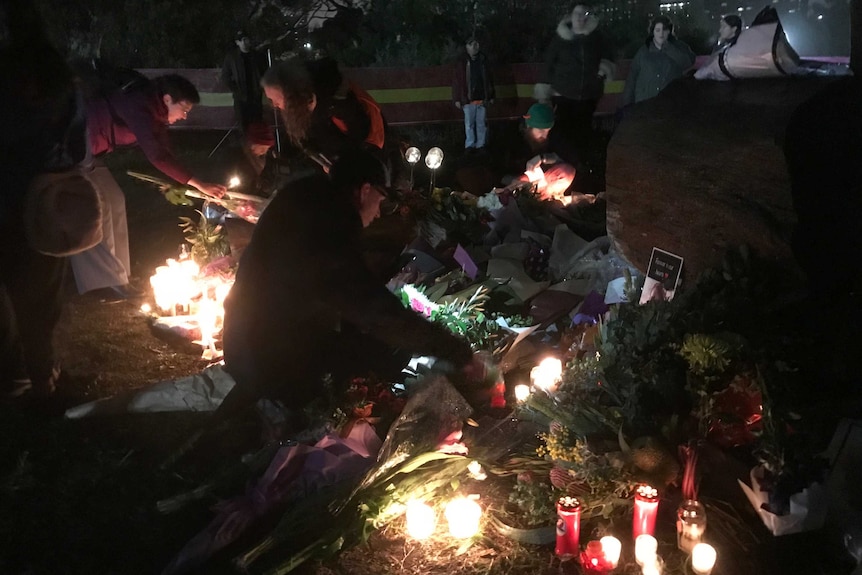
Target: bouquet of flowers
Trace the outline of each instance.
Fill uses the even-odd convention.
[[[176,205],[192,205],[190,198],[199,199],[219,205],[239,217],[251,223],[256,224],[271,198],[265,198],[232,191],[219,198],[206,195],[198,191],[189,189],[176,183],[146,174],[128,171],[128,175],[140,180],[156,185],[168,201]]]

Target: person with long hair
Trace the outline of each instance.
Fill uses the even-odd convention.
[[[670,83],[681,75],[695,63],[695,55],[689,46],[680,40],[673,34],[674,26],[671,20],[665,16],[658,16],[651,22],[648,37],[633,59],[623,95],[623,105],[635,103],[654,97]]]
[[[280,111],[286,133],[292,144],[310,158],[327,170],[344,151],[355,149],[363,149],[373,152],[379,152],[383,149],[385,140],[385,124],[378,105],[364,90],[343,76],[336,61],[330,58],[311,60],[294,57],[289,60],[276,64],[266,71],[261,81],[264,92],[274,108]]]
[[[743,29],[743,23],[742,18],[734,14],[723,15],[720,21],[717,42],[712,54],[723,51],[736,43]]]

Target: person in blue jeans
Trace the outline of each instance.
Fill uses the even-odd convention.
[[[494,104],[495,92],[491,67],[488,59],[484,53],[480,51],[480,45],[476,37],[470,37],[466,43],[466,50],[456,64],[453,78],[452,95],[455,106],[463,111],[465,127],[465,150],[480,149],[486,147],[487,135],[486,105]]]

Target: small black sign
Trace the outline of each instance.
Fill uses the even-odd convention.
[[[683,258],[660,249],[653,247],[647,273],[647,277],[655,280],[661,284],[665,291],[669,292],[675,290],[680,278],[683,262]]]

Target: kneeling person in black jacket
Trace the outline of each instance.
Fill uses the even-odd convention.
[[[381,203],[388,194],[385,168],[371,153],[359,150],[343,154],[328,175],[318,174],[293,182],[278,192],[262,216],[240,261],[235,283],[225,303],[224,341],[225,367],[237,382],[220,409],[223,417],[260,398],[278,399],[295,413],[321,394],[321,376],[326,373],[349,375],[345,370],[360,370],[370,358],[398,358],[405,363],[412,354],[435,356],[461,367],[471,364],[472,352],[468,343],[405,307],[365,266],[360,249],[360,233],[379,215]]]

